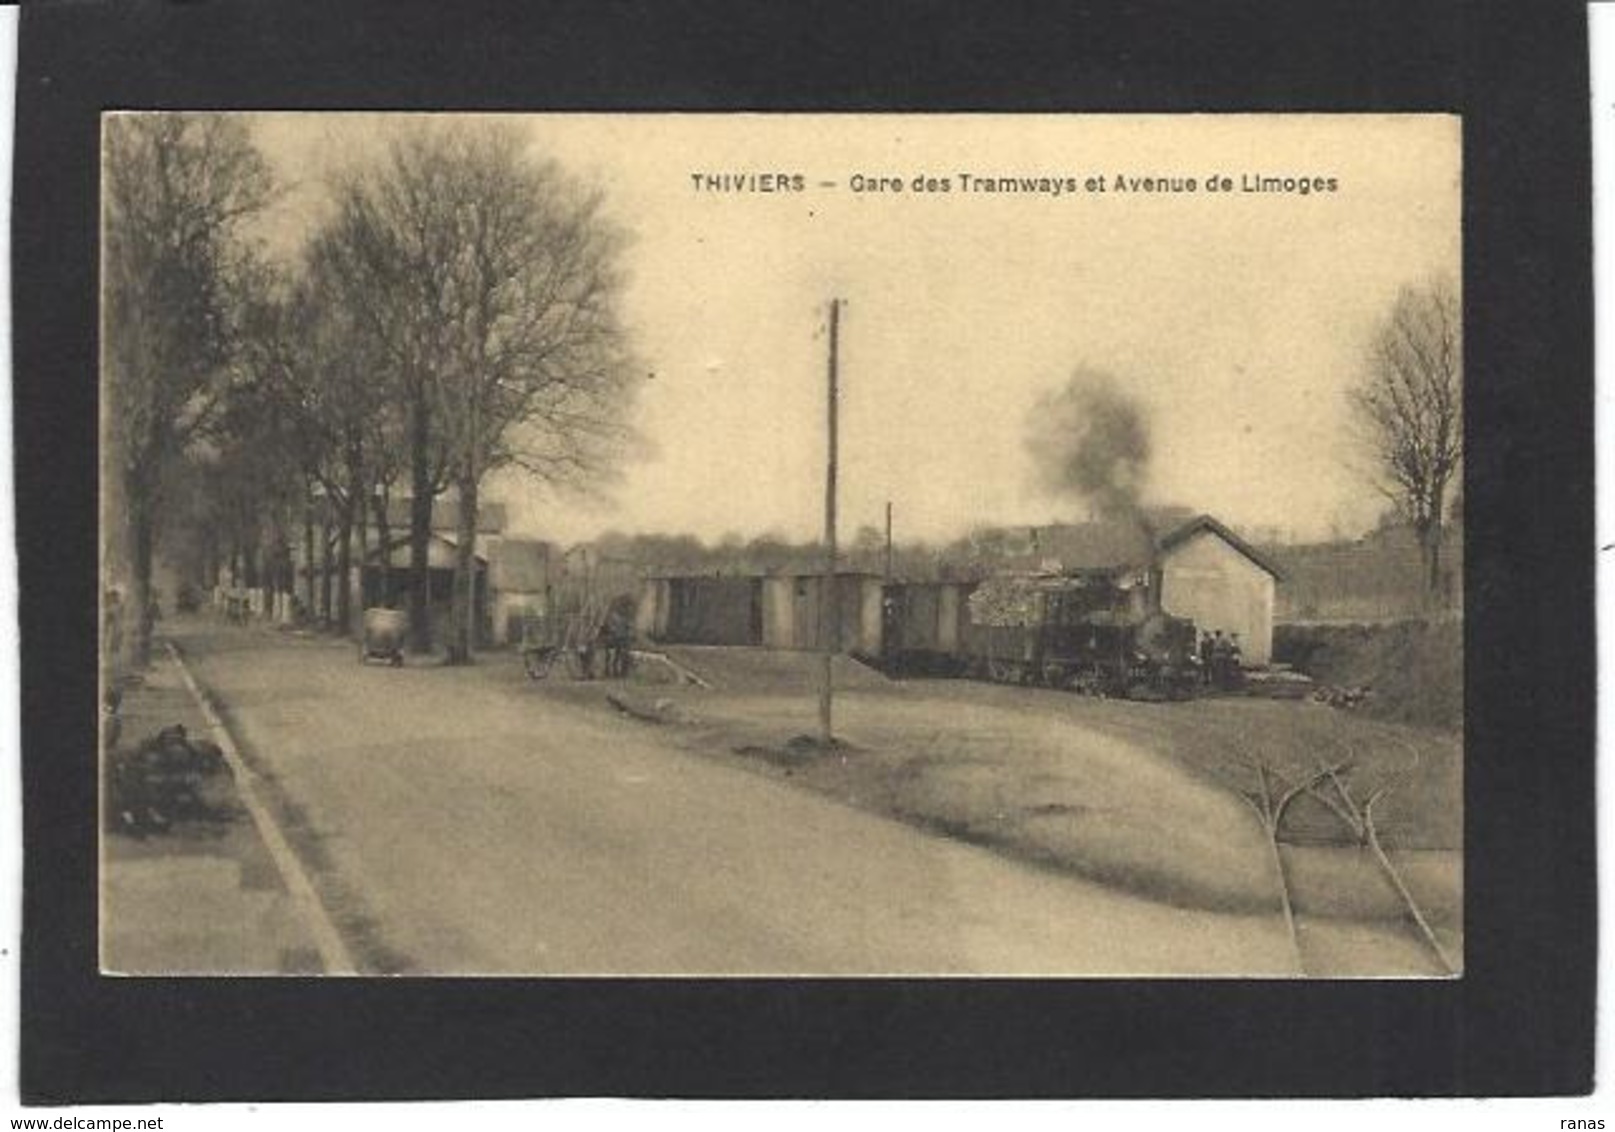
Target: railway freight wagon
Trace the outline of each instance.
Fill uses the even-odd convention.
[[[976,586],[974,582],[948,581],[917,581],[886,584],[882,594],[882,665],[889,672],[911,675],[955,676],[965,674],[967,660],[962,645],[967,628],[969,596]]]
[[[764,644],[762,578],[753,576],[715,576],[691,575],[651,577],[642,582],[635,619],[636,634],[647,640],[665,644],[755,646]]]
[[[1002,574],[984,580],[970,595],[960,648],[962,665],[968,675],[1000,682],[1043,685],[1098,695],[1143,699],[1175,699],[1190,696],[1199,675],[1194,659],[1195,629],[1193,622],[1164,613],[1159,606],[1160,577],[1152,572],[1091,571],[1057,575]]]

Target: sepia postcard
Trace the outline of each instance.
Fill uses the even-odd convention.
[[[1464,461],[1461,118],[1444,114],[367,113],[110,112],[101,116],[100,970],[109,975],[1457,978],[1464,972]]]

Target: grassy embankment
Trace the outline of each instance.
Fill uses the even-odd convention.
[[[801,784],[855,805],[1156,900],[1218,912],[1274,911],[1279,899],[1267,841],[1249,797],[1266,786],[1276,791],[1335,766],[1341,769],[1319,792],[1344,791],[1359,805],[1383,786],[1374,814],[1380,835],[1418,875],[1419,896],[1457,916],[1461,886],[1457,856],[1462,840],[1461,753],[1455,737],[1310,704],[1229,697],[1175,705],[1101,701],[1064,693],[945,680],[894,682],[838,663],[837,734],[849,747],[825,752],[798,737],[814,734],[817,722],[811,659],[740,650],[682,651],[679,658],[713,687],[642,683],[602,690],[635,715],[661,723],[689,749]],[[1320,880],[1294,895],[1299,906],[1317,915],[1393,918],[1401,914],[1393,894],[1373,885],[1338,883],[1342,876],[1362,874],[1358,848],[1341,820],[1314,796],[1299,796],[1288,813],[1281,835],[1289,852]]]
[[[1463,624],[1462,620],[1406,621],[1370,625],[1279,625],[1275,631],[1274,660],[1291,664],[1320,683],[1345,688],[1367,688],[1371,693],[1357,711],[1378,719],[1461,732],[1463,721]]]

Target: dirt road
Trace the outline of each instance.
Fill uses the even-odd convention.
[[[653,729],[551,696],[533,694],[485,668],[360,667],[349,644],[198,625],[173,631],[199,678],[221,701],[238,739],[267,781],[330,910],[367,970],[420,973],[691,974],[1221,974],[1292,973],[1287,939],[1278,917],[1184,911],[1041,870],[685,752]]]

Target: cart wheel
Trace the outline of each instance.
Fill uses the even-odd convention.
[[[396,668],[404,665],[404,658],[402,653],[394,653],[390,659],[391,666]]]
[[[553,653],[548,650],[531,650],[523,653],[524,667],[528,678],[535,681],[545,679],[549,673],[553,660]]]

